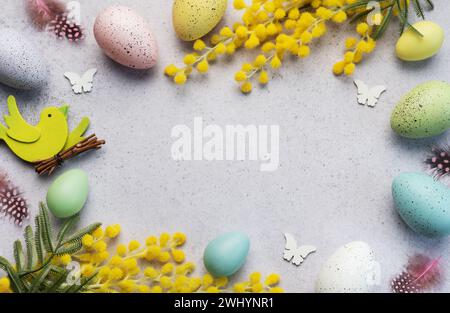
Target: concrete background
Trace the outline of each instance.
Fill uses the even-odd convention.
[[[144,240],[147,235],[163,232],[183,231],[189,236],[185,250],[189,259],[200,264],[197,273],[202,273],[201,259],[204,247],[215,236],[226,231],[239,230],[246,232],[251,238],[251,250],[245,265],[235,278],[239,279],[256,270],[265,273],[278,272],[282,277],[282,287],[291,292],[312,292],[320,266],[340,246],[354,240],[365,240],[374,250],[382,268],[380,291],[388,291],[390,280],[412,254],[419,252],[442,257],[444,269],[449,267],[449,239],[433,240],[420,237],[407,228],[393,210],[390,185],[394,176],[404,171],[421,171],[426,169],[422,163],[431,145],[448,142],[447,134],[427,140],[412,141],[398,138],[391,130],[389,123],[390,112],[400,96],[419,83],[433,79],[450,81],[450,40],[446,41],[438,56],[421,63],[402,63],[395,56],[394,47],[398,32],[397,25],[393,24],[373,55],[359,65],[355,77],[371,85],[384,84],[389,88],[374,109],[356,103],[356,91],[351,78],[336,78],[331,73],[332,64],[342,56],[344,38],[353,32],[349,26],[332,32],[313,46],[311,57],[306,60],[290,61],[276,73],[267,88],[256,88],[250,96],[242,95],[233,81],[234,72],[253,57],[252,53],[241,51],[232,59],[224,59],[214,64],[207,76],[190,80],[186,86],[177,87],[162,75],[165,65],[175,62],[180,63],[189,46],[178,41],[171,26],[171,2],[162,0],[82,1],[82,17],[88,38],[79,46],[59,41],[45,33],[40,33],[30,26],[22,1],[3,0],[0,26],[20,30],[39,40],[51,73],[50,83],[40,92],[19,92],[0,85],[0,113],[6,113],[6,96],[14,93],[26,118],[34,122],[43,106],[70,103],[70,121],[73,126],[85,114],[92,119],[91,131],[108,142],[104,149],[68,162],[64,169],[79,167],[88,172],[91,186],[89,200],[82,214],[82,224],[98,221],[105,223],[121,223],[123,230],[122,240],[134,238]],[[219,161],[176,162],[171,159],[171,128],[179,123],[193,126],[194,116],[202,116],[206,124],[280,124],[280,168],[274,172],[259,172],[259,162]],[[117,65],[102,54],[92,34],[94,19],[104,7],[120,3],[132,7],[147,19],[158,41],[160,52],[159,65],[147,72],[136,72]],[[0,149],[0,165],[22,189],[30,204],[32,217],[37,211],[38,201],[43,200],[52,179],[37,177],[32,168],[19,160],[1,144]],[[312,244],[318,247],[317,253],[312,255],[298,268],[282,260],[284,244],[283,232],[293,233],[300,244]],[[63,74],[67,71],[83,72],[92,67],[98,67],[92,94],[75,96]],[[13,240],[21,236],[22,230],[6,221],[0,220],[0,255],[11,257]],[[436,0],[436,11],[428,13],[428,18],[440,24],[448,34],[450,27],[445,1]],[[234,21],[239,17],[230,7],[225,21]],[[440,291],[449,291],[450,284],[445,282]]]

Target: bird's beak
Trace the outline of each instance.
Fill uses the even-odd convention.
[[[58,109],[63,113],[63,115],[67,118],[69,107],[68,105],[64,105]]]

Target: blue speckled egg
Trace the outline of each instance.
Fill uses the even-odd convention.
[[[223,277],[232,275],[239,270],[244,263],[248,254],[250,243],[248,236],[246,234],[239,232],[228,232],[217,237],[209,243],[204,252],[204,264],[209,273],[216,277]]]
[[[395,178],[392,185],[392,191],[395,207],[399,214],[406,223],[409,226],[415,231],[426,236],[434,237],[450,235],[450,189],[430,176],[422,173],[402,173]]]
[[[16,89],[27,90],[42,88],[48,79],[48,74],[47,67],[42,56],[37,48],[39,45],[33,41],[24,34],[11,29],[0,29],[0,82]]]

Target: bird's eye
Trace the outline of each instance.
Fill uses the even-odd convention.
[[[48,114],[48,117],[51,118],[52,116],[52,114]]]

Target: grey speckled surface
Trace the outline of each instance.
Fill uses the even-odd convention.
[[[107,223],[121,223],[124,230],[123,239],[140,238],[164,231],[184,231],[190,236],[186,248],[189,259],[200,262],[203,249],[211,238],[224,231],[243,230],[251,237],[251,252],[238,277],[255,270],[281,273],[285,290],[299,292],[313,291],[319,268],[338,246],[356,240],[363,240],[370,244],[382,266],[382,279],[379,291],[387,291],[389,280],[412,253],[421,252],[443,256],[444,267],[450,268],[450,239],[432,240],[418,236],[408,229],[393,210],[390,186],[393,177],[403,171],[424,171],[423,159],[430,145],[448,142],[448,133],[432,139],[416,141],[401,139],[394,135],[389,126],[390,112],[401,95],[420,82],[433,79],[450,80],[450,40],[446,41],[439,56],[422,63],[408,64],[396,60],[393,48],[398,31],[396,25],[380,43],[377,52],[359,67],[355,77],[371,85],[386,84],[388,89],[375,109],[356,104],[356,91],[350,78],[334,78],[330,71],[333,62],[342,56],[343,39],[350,30],[330,33],[315,46],[311,58],[305,61],[288,61],[266,89],[257,88],[250,97],[241,95],[232,81],[233,74],[240,65],[251,58],[251,53],[241,52],[232,60],[219,61],[208,76],[191,80],[185,87],[176,87],[161,74],[165,65],[181,59],[188,46],[177,40],[172,29],[170,1],[121,1],[137,10],[149,21],[159,44],[161,57],[157,67],[146,73],[137,73],[113,63],[103,55],[95,42],[92,31],[95,16],[108,5],[118,1],[81,1],[83,18],[87,33],[87,40],[80,47],[57,41],[31,28],[24,12],[23,1],[4,0],[0,27],[15,28],[37,37],[50,66],[51,77],[48,86],[39,93],[20,92],[0,86],[0,113],[6,112],[6,95],[15,94],[26,117],[34,122],[40,109],[47,105],[66,102],[71,105],[70,118],[72,125],[86,114],[92,119],[92,131],[107,140],[106,148],[68,163],[65,168],[80,167],[89,173],[91,188],[90,198],[82,216],[82,223],[98,220]],[[175,162],[170,157],[170,129],[178,123],[192,125],[194,116],[203,116],[205,123],[230,124],[280,124],[280,168],[274,172],[259,172],[259,162]],[[38,178],[30,167],[20,161],[1,144],[1,165],[23,189],[31,204],[32,214],[36,213],[38,201],[44,198],[50,179]],[[283,232],[293,233],[301,243],[317,245],[318,251],[299,268],[282,261],[284,241]],[[62,75],[66,71],[81,72],[92,67],[98,67],[93,93],[76,97]],[[21,235],[21,230],[5,221],[0,221],[0,255],[10,256],[12,241]],[[445,1],[436,0],[437,10],[427,15],[450,33],[450,20],[446,17]],[[227,20],[234,20],[233,12],[228,11]],[[450,291],[449,282],[440,289]]]

